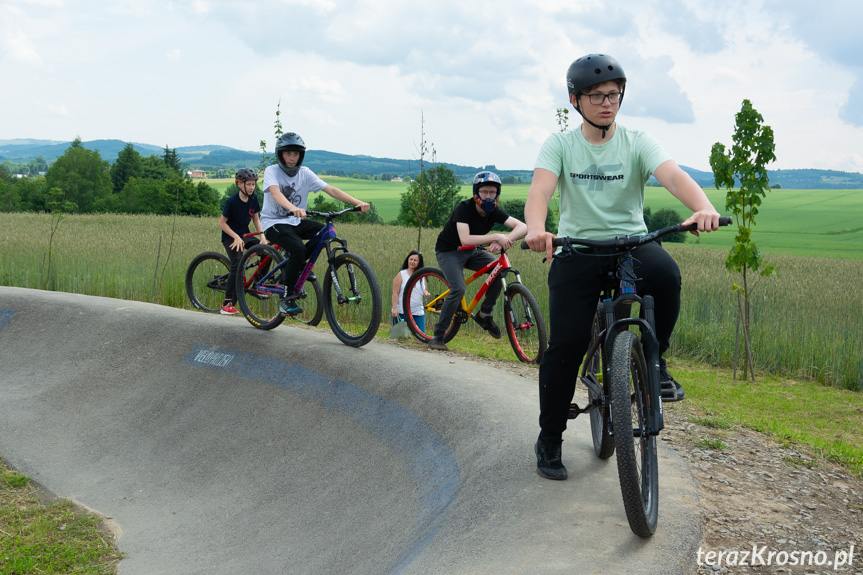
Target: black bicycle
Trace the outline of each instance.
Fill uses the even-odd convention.
[[[608,241],[566,237],[553,239],[553,246],[562,248],[564,254],[579,246],[590,248],[598,257],[616,257],[616,267],[606,277],[593,323],[592,338],[581,369],[580,380],[588,390],[588,402],[583,408],[572,402],[568,418],[573,419],[584,412],[589,414],[595,455],[606,460],[616,452],[619,481],[628,522],[635,535],[646,538],[654,534],[658,520],[658,468],[656,438],[664,427],[662,402],[678,399],[673,390],[662,390],[660,383],[659,344],[656,336],[653,297],[647,294],[642,298],[636,294],[633,249],[659,239],[671,233],[695,230],[697,225],[678,224],[640,236],[617,237]],[[722,217],[719,226],[730,225],[732,218]],[[633,307],[638,309],[638,315],[633,314]],[[529,247],[523,241],[522,248]]]
[[[371,266],[360,256],[348,251],[346,240],[337,237],[333,220],[339,216],[352,211],[359,211],[360,207],[352,207],[340,211],[330,212],[306,211],[308,216],[325,218],[326,225],[306,243],[311,247],[311,254],[294,287],[299,293],[297,305],[306,307],[304,300],[315,292],[305,292],[304,287],[308,281],[314,286],[317,281],[312,267],[325,248],[328,265],[323,281],[323,297],[314,298],[322,301],[324,313],[332,330],[339,340],[349,346],[360,347],[373,339],[381,322],[382,310],[381,294],[377,278]],[[282,313],[277,305],[286,292],[283,277],[283,269],[287,261],[281,252],[269,245],[258,244],[245,252],[239,266],[241,270],[255,269],[257,262],[266,257],[273,263],[265,273],[256,275],[247,289],[242,289],[248,277],[237,273],[237,292],[239,308],[248,321],[257,328],[268,330],[279,326],[289,314]],[[257,305],[266,296],[273,305],[263,308]]]

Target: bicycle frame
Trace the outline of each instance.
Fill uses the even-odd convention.
[[[654,301],[652,296],[638,297],[635,288],[636,276],[634,270],[632,250],[637,247],[654,241],[669,233],[694,230],[695,224],[684,225],[678,224],[640,236],[631,237],[627,236],[606,240],[594,240],[574,238],[554,238],[553,245],[571,251],[573,245],[579,245],[602,251],[609,256],[617,256],[616,268],[620,282],[616,287],[612,280],[601,292],[606,297],[602,299],[605,327],[590,347],[585,357],[592,357],[601,345],[609,356],[616,334],[634,325],[639,329],[641,342],[647,363],[648,373],[649,403],[647,433],[656,436],[664,427],[659,370],[659,345],[655,327]],[[600,406],[607,399],[599,382],[583,375],[579,378],[597,398],[583,409],[573,403],[570,409],[570,418],[575,418],[581,413],[586,413]],[[632,303],[639,303],[641,311],[639,318],[630,317],[629,310]],[[721,217],[718,226],[730,225],[733,220],[729,217]],[[617,318],[617,309],[626,310],[626,317]],[[521,248],[528,249],[527,244],[522,241]],[[603,371],[608,368],[603,361]]]
[[[638,328],[648,367],[649,405],[647,432],[651,435],[657,435],[664,427],[664,417],[661,398],[661,389],[659,377],[659,344],[655,329],[654,298],[647,294],[643,299],[635,293],[635,276],[631,251],[627,251],[618,256],[617,269],[620,275],[620,284],[615,299],[607,298],[603,300],[603,311],[605,316],[606,334],[604,338],[600,338],[607,352],[611,351],[616,334],[634,325]],[[628,316],[632,303],[638,303],[641,310],[640,317]],[[627,311],[627,317],[618,318],[618,309]],[[606,294],[614,296],[614,288]]]
[[[460,310],[464,315],[462,322],[467,320],[482,300],[485,294],[493,282],[501,275],[502,293],[506,293],[506,275],[515,273],[516,281],[520,283],[521,279],[518,271],[512,268],[511,262],[505,251],[501,251],[500,255],[495,261],[491,262],[465,279],[465,286],[469,285],[485,274],[489,274],[469,304],[463,295]],[[448,290],[426,304],[429,308],[439,308],[450,291]],[[477,246],[461,246],[459,251],[477,249]]]
[[[639,329],[641,342],[644,349],[649,371],[650,407],[648,425],[648,434],[657,436],[664,427],[664,419],[659,378],[659,345],[655,329],[654,302],[652,296],[648,295],[642,298],[635,294],[634,280],[635,276],[632,270],[632,255],[628,252],[619,257],[618,268],[625,279],[621,279],[619,289],[612,286],[603,290],[603,295],[609,296],[602,299],[602,304],[605,328],[588,349],[585,357],[592,357],[601,345],[606,351],[606,357],[610,355],[616,334],[627,329],[633,325]],[[599,406],[599,402],[606,401],[602,387],[597,380],[580,375],[580,380],[592,393],[596,400],[582,409],[573,403],[570,413],[571,419],[582,413],[588,413]],[[618,310],[628,310],[633,303],[638,303],[644,317],[626,317],[618,318]],[[603,365],[604,371],[609,366]]]
[[[312,237],[306,244],[314,246],[305,266],[300,274],[294,287],[297,291],[301,290],[307,280],[312,273],[313,268],[321,252],[326,249],[328,264],[332,262],[339,253],[348,251],[346,240],[338,237],[332,219],[338,215],[350,211],[355,211],[354,207],[340,212],[321,213],[308,210],[307,215],[322,216],[326,218],[325,226]],[[266,281],[270,279],[287,264],[289,257],[286,258],[266,274],[255,281],[256,289],[263,292],[276,294],[283,297],[285,293],[285,286],[272,287],[264,285]],[[339,305],[355,298],[344,298],[337,277],[332,277],[338,296]],[[356,285],[352,286],[356,292]],[[335,242],[338,246],[332,247]],[[274,245],[276,249],[280,248]]]

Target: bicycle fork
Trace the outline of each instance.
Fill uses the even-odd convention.
[[[604,302],[607,321],[611,321],[608,333],[612,335],[605,344],[610,357],[613,342],[613,334],[626,329],[631,325],[637,326],[640,332],[640,342],[643,347],[648,374],[648,414],[647,430],[648,435],[657,435],[664,427],[664,419],[659,376],[659,345],[655,330],[654,298],[646,294],[643,299],[633,294],[627,294],[619,297],[630,300],[640,302],[643,318],[627,317],[614,320],[614,304],[609,301]],[[635,436],[641,436],[641,429],[634,429]]]
[[[664,419],[659,378],[659,346],[654,327],[654,299],[648,295],[641,300],[633,294],[624,298],[641,302],[645,318],[627,318],[615,319],[614,302],[606,299],[603,312],[606,316],[606,325],[612,326],[600,333],[590,347],[585,357],[593,357],[600,347],[604,347],[606,351],[605,357],[611,357],[615,334],[631,325],[636,325],[641,332],[640,340],[644,349],[648,372],[648,417],[647,434],[657,436],[664,427]],[[574,419],[582,413],[588,413],[594,409],[602,409],[609,399],[605,394],[601,383],[589,375],[578,378],[589,391],[590,403],[583,408],[574,403],[570,404],[569,419]],[[632,429],[635,437],[642,435],[641,429]],[[603,365],[603,379],[607,377],[608,366]],[[613,436],[613,421],[610,421],[609,431]]]
[[[502,275],[500,279],[502,286],[502,292],[505,304],[504,313],[509,314],[510,323],[515,331],[531,329],[535,324],[530,307],[525,305],[523,310],[517,310],[516,310],[507,294],[507,289],[506,276]],[[515,283],[522,284],[520,272],[513,270],[509,272],[515,274]],[[516,315],[516,311],[520,312],[522,317]]]

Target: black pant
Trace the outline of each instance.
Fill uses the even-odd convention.
[[[464,269],[478,271],[498,258],[486,251],[475,249],[466,251],[455,250],[444,252],[436,252],[436,258],[439,265],[449,286],[450,291],[444,300],[440,315],[434,329],[434,337],[442,341],[452,321],[453,317],[460,307],[466,288]],[[501,276],[498,276],[486,292],[479,311],[485,314],[491,314],[502,289]]]
[[[297,282],[306,260],[310,254],[311,248],[307,251],[304,241],[310,239],[324,227],[323,223],[303,218],[298,225],[282,224],[276,224],[265,230],[265,236],[267,240],[278,245],[286,254],[288,261],[284,268],[284,284],[289,290],[293,290]]]
[[[569,406],[572,400],[580,366],[591,340],[592,324],[601,288],[608,271],[615,271],[616,256],[598,256],[585,252],[574,252],[568,257],[554,257],[548,277],[549,293],[549,321],[551,328],[549,344],[540,365],[539,380],[540,426],[547,436],[559,437],[566,428]],[[639,296],[652,295],[655,301],[656,330],[661,354],[667,350],[680,308],[681,276],[677,264],[657,242],[633,249],[634,267],[638,280],[635,285]]]
[[[230,263],[230,267],[225,288],[225,295],[224,302],[230,302],[235,305],[237,300],[236,293],[236,276],[240,260],[244,252],[243,250],[239,251],[231,249],[231,245],[234,241],[232,237],[222,241],[228,256]],[[255,237],[244,238],[245,249],[248,249],[261,242]]]

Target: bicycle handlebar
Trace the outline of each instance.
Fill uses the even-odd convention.
[[[583,238],[559,237],[553,238],[552,245],[557,248],[571,243],[596,249],[613,249],[622,250],[637,247],[654,241],[666,235],[673,233],[689,231],[697,229],[697,224],[693,223],[688,225],[677,224],[644,235],[616,237],[608,240],[595,240]],[[730,217],[719,217],[719,227],[730,225],[734,220]],[[530,249],[526,242],[522,241],[520,245],[521,249]]]
[[[353,206],[339,211],[321,212],[310,210],[306,210],[306,215],[309,216],[322,217],[329,220],[349,212],[360,211],[360,206]],[[250,237],[263,234],[260,232],[250,232],[242,235],[242,237]]]
[[[321,212],[310,210],[306,210],[306,215],[309,216],[322,217],[329,220],[349,212],[360,211],[362,207],[358,206],[352,206],[350,207],[339,211]]]

